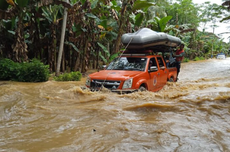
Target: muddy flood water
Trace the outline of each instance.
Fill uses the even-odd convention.
[[[85,78],[80,82],[60,82],[50,81],[42,83],[31,83],[9,82],[0,81],[0,152],[134,152],[230,152],[230,58],[223,60],[212,59],[205,61],[193,61],[182,64],[181,72],[179,77],[179,81],[175,83],[168,83],[163,89],[158,92],[138,92],[130,94],[117,94],[106,91],[98,92],[92,92],[81,89],[85,82]]]

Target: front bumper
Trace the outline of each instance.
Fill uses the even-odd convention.
[[[132,93],[138,91],[137,89],[122,89],[124,90],[120,89],[112,89],[104,88],[110,91],[116,93],[121,94],[125,93],[124,94],[128,93]],[[100,91],[104,89],[100,87],[95,88],[97,87],[91,87],[87,86],[87,89],[88,87],[91,91],[95,92],[93,91]]]
[[[128,89],[122,89],[122,87],[124,84],[124,82],[120,80],[102,80],[94,79],[90,82],[90,86],[86,86],[92,91],[102,91],[100,90],[106,89],[112,92],[119,93],[117,94],[127,93],[131,93],[137,91],[137,89],[133,89],[129,88],[130,89],[126,88]]]
[[[119,94],[123,94],[124,92],[124,94],[128,93],[132,93],[137,91],[139,90],[133,89],[128,89],[126,90],[111,90],[111,92],[114,92]]]

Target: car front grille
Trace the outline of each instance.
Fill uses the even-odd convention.
[[[122,81],[117,81],[103,80],[92,80],[90,87],[93,88],[101,88],[103,86],[108,89],[117,89],[119,86],[121,82]]]

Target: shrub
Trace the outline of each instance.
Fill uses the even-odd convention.
[[[196,61],[200,60],[199,57],[195,57],[194,61]]]
[[[201,56],[202,57],[195,57],[194,61],[203,60],[205,60],[205,58]]]
[[[19,71],[18,70],[20,67],[19,63],[16,63],[9,59],[0,59],[0,80],[11,80],[15,78]]]
[[[205,58],[203,57],[198,58],[201,60],[205,60]]]
[[[48,65],[44,65],[43,63],[36,59],[34,59],[30,62],[26,63],[21,63],[20,71],[21,71],[19,75],[18,73],[17,80],[17,81],[26,82],[43,82],[48,80],[49,76],[49,67]]]
[[[82,74],[79,72],[71,72],[71,74],[73,81],[80,81],[82,77]]]
[[[55,77],[54,78],[55,81],[80,81],[82,77],[82,74],[81,73],[77,71],[78,72],[75,72],[65,73]]]
[[[1,59],[0,62],[0,80],[12,80],[24,82],[43,82],[48,80],[49,76],[49,67],[48,65],[44,65],[43,63],[36,59],[34,59],[30,62],[20,63],[16,63],[9,59]]]
[[[189,59],[188,58],[184,58],[183,62],[189,62]]]

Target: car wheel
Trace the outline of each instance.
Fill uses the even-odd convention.
[[[141,85],[139,89],[139,91],[146,91],[147,90],[145,86],[143,85]]]
[[[172,76],[168,81],[170,82],[174,82],[174,80]]]

